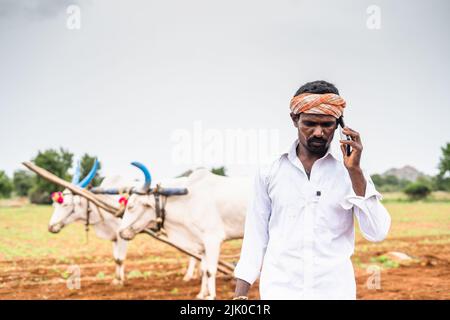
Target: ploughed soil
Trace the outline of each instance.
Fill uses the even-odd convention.
[[[186,256],[163,244],[155,243],[148,252],[137,254],[130,254],[125,262],[127,279],[123,286],[112,285],[114,263],[111,256],[83,257],[74,257],[66,260],[48,259],[29,259],[0,261],[0,299],[194,299],[200,288],[200,278],[184,282],[183,277],[188,261]],[[435,236],[435,237],[391,239],[387,245],[369,244],[365,241],[358,241],[353,259],[357,284],[357,299],[450,299],[450,249],[448,245],[450,236]],[[217,277],[217,299],[232,299],[235,283],[234,278],[219,273]],[[412,262],[405,264],[378,258],[389,251],[402,251],[413,258]],[[223,260],[238,261],[240,246],[224,244],[222,250]],[[378,287],[373,285],[370,269],[374,265],[380,266],[381,280]],[[257,282],[250,291],[250,298],[259,298]],[[76,267],[79,271],[80,287],[76,289],[76,281],[72,281],[76,275]]]

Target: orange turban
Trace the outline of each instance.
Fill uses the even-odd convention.
[[[304,93],[299,95],[292,98],[290,104],[290,109],[293,114],[305,113],[312,114],[331,115],[337,118],[341,117],[343,113],[343,108],[345,108],[346,104],[345,100],[338,95],[332,93],[320,94],[308,93]]]

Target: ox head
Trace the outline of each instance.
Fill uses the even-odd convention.
[[[151,185],[151,176],[148,169],[142,164],[137,162],[131,164],[141,170],[144,175],[145,180],[144,184],[141,188],[139,193],[132,194],[128,200],[127,204],[119,229],[119,236],[125,240],[131,240],[140,232],[147,228],[150,224],[156,220],[156,214],[154,208],[154,200],[151,194],[149,193]]]
[[[57,233],[65,226],[75,221],[83,220],[87,218],[88,206],[88,200],[85,198],[78,195],[74,195],[71,191],[66,189],[62,192],[56,192],[52,194],[52,197],[54,210],[49,223],[48,230],[53,233]],[[78,162],[72,182],[74,184],[81,188],[86,188],[96,175],[98,168],[98,162],[96,158],[93,166],[87,176],[80,182],[80,165]]]

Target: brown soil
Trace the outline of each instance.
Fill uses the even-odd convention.
[[[64,273],[70,264],[53,259],[37,260],[30,259],[10,261],[0,261],[0,299],[194,299],[200,288],[200,279],[185,282],[182,280],[188,259],[170,250],[165,251],[155,247],[155,252],[149,252],[145,255],[131,255],[126,262],[126,273],[130,276],[124,286],[115,286],[111,284],[114,265],[109,257],[81,258],[73,258],[69,263],[79,265],[81,272],[81,289],[71,289],[67,287]],[[354,257],[357,284],[358,288],[357,295],[359,299],[450,299],[450,250],[448,246],[448,237],[427,238],[432,239],[431,244],[418,238],[400,239],[402,249],[388,247],[370,246],[364,252],[357,250]],[[394,250],[405,252],[416,259],[412,265],[383,269],[381,273],[381,289],[368,289],[366,283],[370,275],[366,271],[367,265],[374,263],[374,258],[385,252]],[[217,278],[217,299],[228,299],[232,297],[234,286],[234,279],[220,274]],[[258,287],[256,283],[251,289],[250,298],[259,298]],[[238,247],[226,250],[227,255],[239,253]],[[131,270],[140,270],[133,277]],[[157,256],[161,259],[149,260],[152,256]]]

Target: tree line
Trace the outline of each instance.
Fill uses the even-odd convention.
[[[393,175],[383,175],[375,174],[371,176],[372,180],[380,192],[390,192],[401,191],[407,194],[412,200],[425,198],[433,191],[450,191],[450,143],[448,143],[443,147],[441,148],[442,154],[438,166],[439,171],[437,175],[433,176],[420,176],[414,182],[404,179],[400,179]]]
[[[62,191],[62,187],[56,185],[25,169],[19,169],[14,172],[12,178],[9,178],[4,171],[0,171],[0,197],[4,198],[8,198],[12,196],[28,197],[30,202],[38,204],[51,204],[51,193],[57,191]],[[31,161],[37,165],[68,181],[72,180],[72,176],[68,173],[70,168],[74,167],[73,158],[73,153],[61,148],[59,150],[53,149],[49,149],[38,153]],[[96,157],[85,153],[80,160],[80,177],[85,177],[93,165]],[[103,178],[100,172],[101,168],[101,164],[99,161],[99,168],[96,175],[91,183],[92,186],[98,186]]]
[[[444,191],[450,191],[450,143],[447,143],[445,147],[441,147],[442,153],[438,166],[439,172],[435,177],[420,177],[414,182],[398,178],[392,175],[385,176],[377,174],[371,176],[374,183],[380,192],[387,192],[400,191],[405,192],[411,199],[418,199],[426,197],[433,191],[441,190]],[[13,195],[23,197],[28,196],[32,203],[44,204],[51,203],[50,194],[55,191],[62,191],[61,188],[34,174],[27,170],[20,169],[14,172],[12,178],[9,178],[4,171],[0,171],[0,198],[7,198]],[[49,171],[66,180],[70,181],[72,177],[69,173],[69,169],[73,168],[73,154],[67,150],[60,148],[59,150],[49,149],[38,153],[32,160],[37,165]],[[91,168],[95,160],[95,156],[85,153],[80,160],[81,177],[86,176]],[[92,186],[98,186],[103,178],[100,173],[101,163],[99,163],[99,169],[96,176],[91,183]],[[225,167],[211,168],[212,173],[222,175],[226,175],[226,171]],[[188,176],[193,170],[189,170],[179,176]]]

